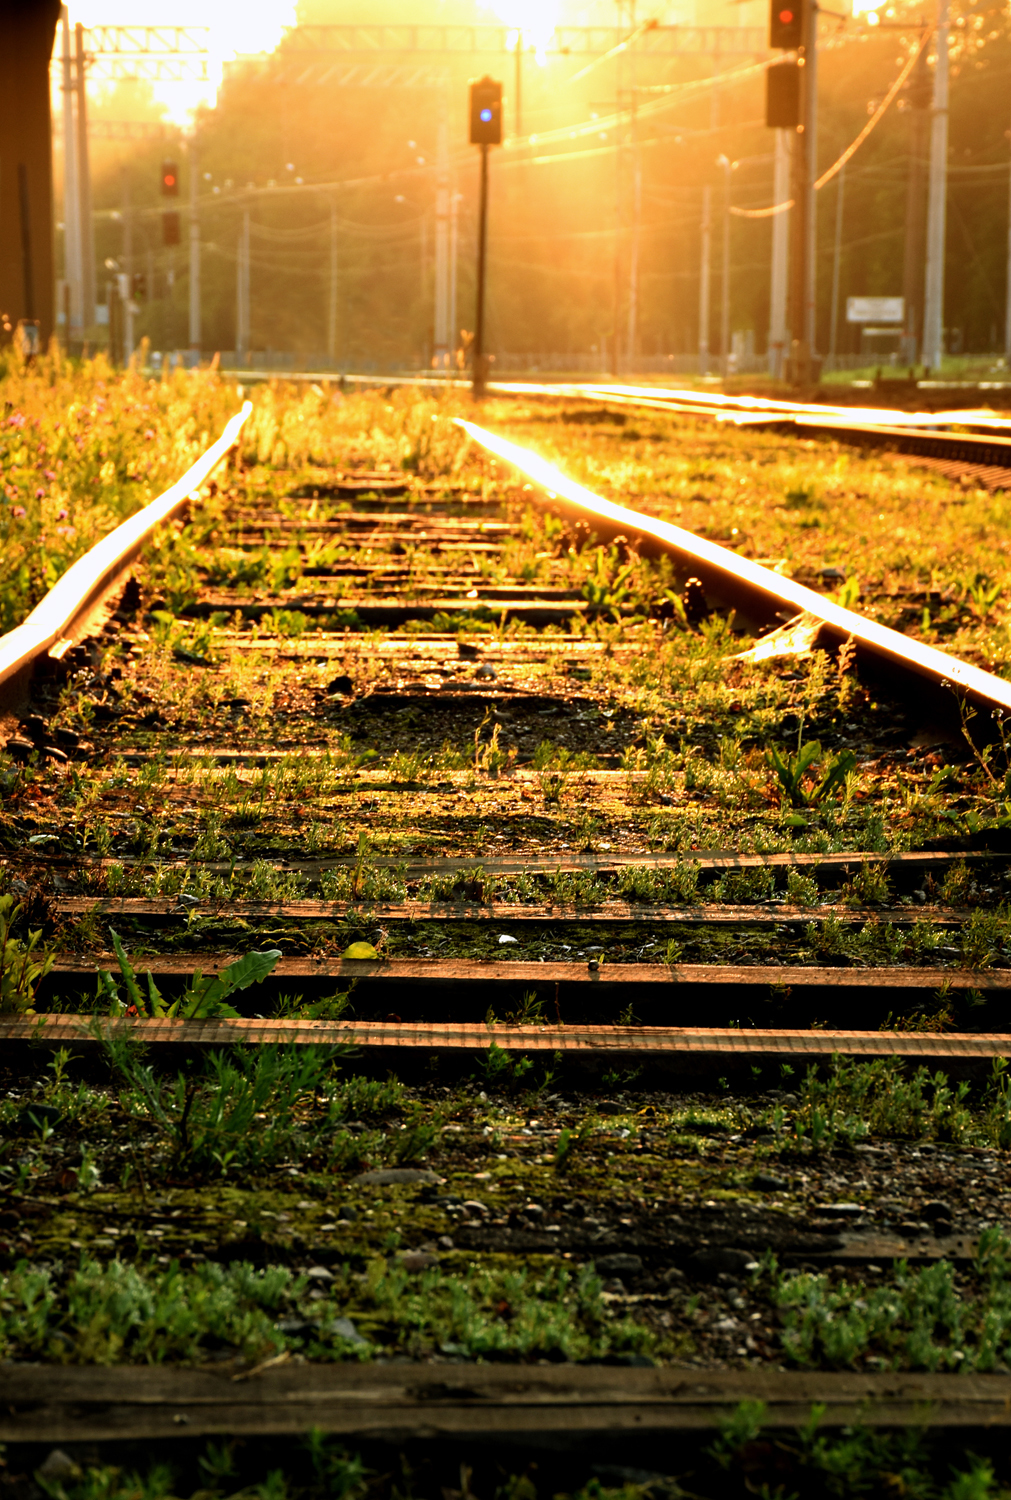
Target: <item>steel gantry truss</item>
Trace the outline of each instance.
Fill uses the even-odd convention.
[[[85,56],[90,78],[104,82],[132,78],[148,81],[208,81],[208,28],[175,26],[121,26],[101,25],[83,29]]]

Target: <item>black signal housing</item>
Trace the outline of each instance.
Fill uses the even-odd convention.
[[[502,140],[502,84],[487,76],[470,84],[470,143],[481,145],[500,145]]]
[[[770,9],[770,47],[794,51],[803,45],[804,15],[804,0],[771,0]]]

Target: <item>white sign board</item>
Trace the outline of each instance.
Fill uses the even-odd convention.
[[[857,296],[847,298],[846,318],[848,323],[858,324],[871,323],[883,323],[902,324],[904,320],[904,297],[875,297]]]

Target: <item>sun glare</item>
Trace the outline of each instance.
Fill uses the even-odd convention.
[[[511,31],[508,41],[509,48],[514,48],[519,37],[525,50],[533,49],[538,62],[542,64],[546,61],[546,51],[558,22],[558,7],[547,0],[543,3],[533,0],[497,0],[493,7],[495,14]]]
[[[175,0],[171,10],[171,25],[208,27],[207,82],[193,79],[152,84],[154,99],[166,106],[168,119],[185,125],[192,110],[202,103],[214,104],[224,64],[239,55],[273,51],[286,28],[296,23],[296,0],[273,0],[252,6],[239,0]],[[70,20],[88,25],[164,26],[167,18],[165,0],[81,0],[76,4],[71,0]]]

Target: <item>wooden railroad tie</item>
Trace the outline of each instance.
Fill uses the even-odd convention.
[[[809,1422],[815,1404],[823,1407],[819,1426],[970,1428],[1011,1427],[1011,1377],[1003,1374],[865,1374],[811,1371],[658,1369],[572,1366],[357,1364],[350,1365],[278,1366],[236,1374],[162,1367],[81,1367],[26,1365],[0,1367],[0,1441],[38,1443],[304,1434],[311,1429],[358,1440],[544,1438],[576,1444],[593,1437],[714,1429],[744,1399],[764,1402],[763,1427],[790,1430]]]

